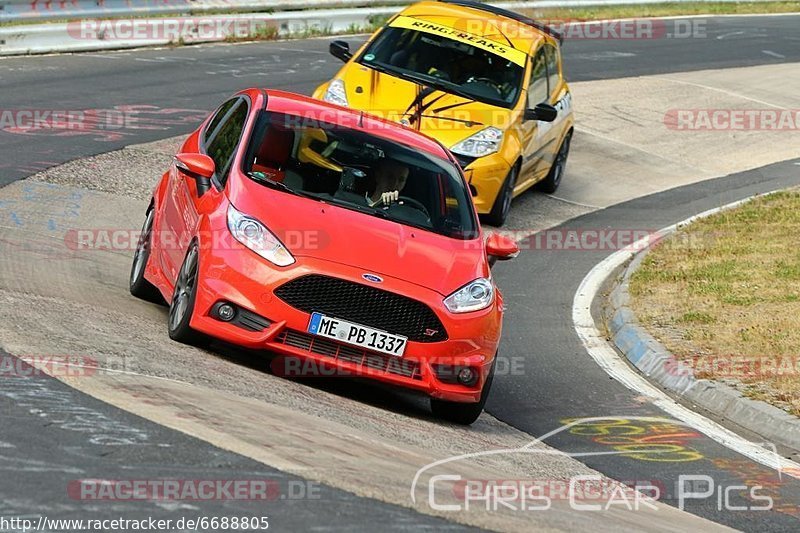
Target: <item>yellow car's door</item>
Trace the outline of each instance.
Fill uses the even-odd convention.
[[[546,159],[551,156],[550,148],[544,135],[549,132],[549,124],[535,120],[523,120],[521,127],[523,135],[523,155],[522,170],[517,189],[524,189],[542,178],[547,171]],[[550,103],[548,87],[548,82],[546,58],[544,48],[540,47],[532,56],[527,95],[527,108],[531,109],[540,103]]]
[[[540,142],[543,148],[543,155],[541,161],[545,174],[549,172],[554,163],[560,147],[560,140],[563,136],[564,128],[567,123],[563,115],[566,111],[560,101],[562,97],[563,85],[559,62],[559,55],[555,45],[547,42],[541,47],[544,51],[547,66],[548,92],[547,102],[555,107],[558,111],[560,116],[554,121],[549,123],[540,123]]]

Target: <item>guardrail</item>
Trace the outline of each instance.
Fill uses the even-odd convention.
[[[347,8],[381,5],[402,4],[402,0],[246,0],[0,0],[0,23],[8,22],[81,18],[93,18],[157,14],[181,14],[209,12],[260,11],[290,11],[312,9]]]
[[[261,13],[139,19],[132,18],[121,21],[109,21],[87,20],[37,25],[27,25],[0,27],[0,55],[10,55],[116,49],[169,44],[177,42],[192,43],[224,41],[232,37],[246,38],[262,31],[275,36],[288,36],[294,34],[339,33],[369,26],[373,17],[394,13],[399,8],[363,8],[284,12],[272,14]]]
[[[156,14],[180,14],[214,12],[273,12],[315,9],[323,9],[390,6],[411,3],[404,0],[0,0],[0,23],[31,21],[60,20],[78,18],[94,18]],[[557,7],[626,4],[640,4],[661,2],[665,0],[548,0],[541,2],[529,2],[532,7]],[[709,1],[732,1],[730,0],[705,0]],[[776,1],[774,0],[752,0],[756,1]],[[688,0],[673,0],[679,2]]]
[[[375,21],[393,14],[410,2],[389,6],[383,1],[380,7],[296,10],[275,12],[234,13],[244,7],[293,6],[297,7],[321,4],[310,0],[102,0],[88,2],[81,0],[61,0],[43,3],[75,6],[77,19],[63,23],[27,24],[0,26],[0,55],[12,55],[118,49],[177,43],[193,43],[223,41],[232,38],[244,38],[261,34],[276,37],[354,32],[370,28]],[[661,3],[665,0],[538,0],[533,1],[499,2],[492,4],[511,9],[592,6]],[[189,6],[178,12],[199,11],[234,11],[229,14],[144,18],[142,14],[155,13],[168,14],[180,5]],[[337,0],[329,3],[334,5],[353,4],[364,4],[365,0]],[[1,0],[3,6],[20,5],[23,0]],[[99,15],[91,16],[84,4],[93,4]],[[112,3],[120,11],[112,12],[104,7]],[[43,0],[30,0],[27,5],[37,4]],[[123,19],[102,19],[115,15]],[[705,0],[721,2],[729,0]],[[750,0],[768,2],[773,0]]]

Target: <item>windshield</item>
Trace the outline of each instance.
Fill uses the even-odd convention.
[[[502,57],[490,51],[440,35],[409,29],[390,26],[383,30],[360,57],[359,63],[401,77],[409,75],[432,79],[434,83],[439,82],[442,90],[501,107],[510,108],[516,103],[522,83],[524,68],[517,63],[522,61]],[[496,49],[514,53],[514,58],[524,55],[508,46],[501,47],[488,40],[480,40]]]
[[[458,239],[472,239],[478,236],[478,226],[464,181],[454,164],[443,159],[365,132],[297,116],[262,111],[248,147],[244,172],[253,180],[276,189],[321,200],[347,208]]]

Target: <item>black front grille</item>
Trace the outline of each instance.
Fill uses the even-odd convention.
[[[293,307],[308,313],[318,312],[331,317],[353,322],[406,337],[411,341],[422,342],[436,342],[446,340],[447,334],[441,322],[433,311],[423,303],[404,296],[373,287],[336,278],[319,275],[307,275],[288,282],[275,290],[275,294],[282,300]]]

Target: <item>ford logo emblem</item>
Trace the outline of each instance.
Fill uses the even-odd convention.
[[[372,274],[362,274],[363,279],[375,283],[382,283],[383,279],[379,276]]]

